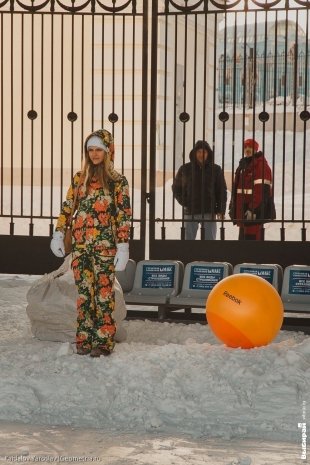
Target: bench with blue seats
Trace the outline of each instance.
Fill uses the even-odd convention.
[[[133,260],[129,260],[125,270],[121,272],[116,272],[116,276],[122,288],[126,305],[132,305],[157,307],[157,317],[161,319],[166,318],[170,311],[185,310],[185,314],[190,314],[193,308],[205,308],[207,297],[215,285],[224,278],[232,274],[241,273],[249,273],[262,277],[275,287],[281,296],[286,312],[310,312],[310,266],[300,265],[287,266],[283,273],[283,268],[277,264],[240,263],[233,267],[230,263],[224,262],[192,261],[184,267],[183,263],[177,260],[143,260],[137,263]],[[201,320],[196,313],[194,317]]]

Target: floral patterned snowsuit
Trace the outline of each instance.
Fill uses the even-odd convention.
[[[100,348],[112,351],[114,347],[114,336],[116,329],[113,313],[115,302],[113,285],[115,276],[114,267],[114,259],[116,252],[116,244],[128,241],[131,213],[128,182],[124,176],[120,175],[116,181],[108,180],[109,191],[101,186],[96,180],[92,180],[87,194],[83,181],[80,185],[77,198],[77,211],[72,230],[73,251],[72,256],[72,267],[76,284],[78,289],[77,312],[78,310],[77,322],[76,345],[86,349]],[[74,176],[55,229],[64,230],[68,223],[76,189],[79,183],[81,171]]]

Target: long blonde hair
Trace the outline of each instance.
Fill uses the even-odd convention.
[[[86,152],[85,157],[84,165],[82,175],[84,178],[84,185],[87,193],[91,182],[94,177],[100,183],[104,189],[108,189],[108,181],[113,179],[111,173],[109,169],[110,163],[110,158],[108,153],[106,151],[103,162],[95,166],[91,161],[88,152]]]

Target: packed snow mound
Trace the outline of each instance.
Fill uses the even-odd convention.
[[[281,331],[273,343],[267,346],[249,350],[231,349],[219,343],[206,325],[194,324],[189,325],[143,321],[124,321],[127,337],[126,342],[118,343],[111,357],[95,359],[75,354],[71,343],[48,342],[38,340],[32,336],[26,310],[27,303],[26,295],[33,282],[33,277],[0,277],[0,420],[21,421],[25,423],[37,424],[105,428],[111,431],[143,433],[153,431],[172,434],[183,433],[194,437],[247,438],[300,441],[301,433],[298,423],[302,422],[306,407],[310,400],[310,338],[302,333]]]
[[[44,341],[75,342],[76,324],[76,301],[78,296],[71,266],[70,254],[68,255],[59,269],[45,275],[40,279],[34,282],[27,293],[28,305],[26,311],[30,320],[32,333],[37,338]],[[126,339],[126,332],[121,322],[126,318],[127,312],[122,290],[119,282],[115,278],[115,309],[113,313],[117,328],[115,339],[118,343]]]

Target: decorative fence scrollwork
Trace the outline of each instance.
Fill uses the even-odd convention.
[[[44,1],[31,0],[27,2],[19,0],[5,0],[0,3],[0,9],[3,11],[19,12],[21,11],[33,13],[41,12],[62,13],[93,13],[91,14],[100,13],[107,13],[114,14],[122,12],[126,12],[128,14],[137,14],[137,0],[129,0],[125,1],[113,0],[103,2],[99,0],[89,0],[85,1],[81,0],[62,1],[58,0],[42,0]],[[142,11],[142,2],[138,2],[141,9],[140,14]]]

